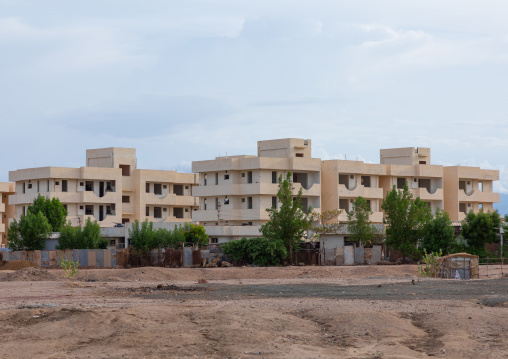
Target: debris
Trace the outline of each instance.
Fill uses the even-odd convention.
[[[226,261],[222,261],[221,263],[221,267],[232,267],[232,264]]]
[[[200,284],[204,284],[209,282],[205,279],[199,279],[197,283]]]

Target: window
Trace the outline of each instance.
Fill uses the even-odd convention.
[[[339,199],[339,209],[347,211],[349,211],[349,203],[348,199]]]
[[[85,191],[93,191],[94,189],[94,185],[93,181],[86,181],[85,184]]]
[[[123,169],[122,170],[122,176],[130,176],[130,165],[125,165],[121,164],[120,166],[119,164],[119,168]]]
[[[173,209],[174,217],[179,218],[184,218],[183,212],[183,208],[174,207],[176,208]]]
[[[272,171],[272,183],[277,183],[277,173],[276,171]]]
[[[248,209],[252,209],[253,208],[252,197],[248,197]]]
[[[86,205],[85,208],[85,215],[93,215],[93,205]]]
[[[215,173],[215,185],[218,185],[219,184],[219,180],[218,173]]]
[[[184,195],[183,186],[184,185],[176,185],[176,183],[173,187],[173,190],[174,194],[179,195],[177,196],[182,196]]]
[[[227,205],[229,205],[229,199],[227,198],[224,199],[224,204]]]
[[[217,244],[218,242],[218,238],[210,238],[210,243],[213,244]]]
[[[225,174],[227,175],[224,175],[224,180],[229,180],[229,174]]]
[[[145,186],[145,189],[146,193],[150,193],[150,184],[147,182]]]
[[[296,157],[304,157],[304,154],[302,153],[296,153]]]
[[[112,209],[111,205],[107,205],[109,206],[106,206],[106,214],[108,215],[112,215]]]
[[[406,183],[406,179],[404,178],[397,178],[397,188],[400,189],[404,188],[404,186]]]
[[[273,208],[277,208],[277,198],[278,197],[274,196],[272,198],[272,206]]]
[[[162,187],[160,183],[154,183],[154,194],[157,195],[161,195],[162,193]]]
[[[83,187],[84,186],[84,182],[80,182],[80,186]]]
[[[67,204],[64,204],[63,206],[66,212],[68,213],[68,209]]]
[[[185,212],[188,213],[189,211],[189,209],[187,208],[185,208]]]
[[[218,209],[219,207],[219,202],[218,198],[215,198],[215,209]]]
[[[245,198],[241,198],[241,202],[244,203],[245,202]]]
[[[162,218],[162,214],[161,207],[154,207],[154,218]]]
[[[145,212],[145,216],[150,216],[150,210],[148,206],[146,206]]]
[[[68,183],[67,180],[62,180],[62,192],[67,192],[68,190],[68,185],[67,187]]]
[[[167,208],[163,208],[163,212],[167,212]]]
[[[365,187],[371,187],[371,180],[370,176],[361,176],[361,184]]]
[[[184,188],[188,190],[189,188],[189,186],[184,186],[186,187]]]
[[[122,203],[130,203],[130,196],[122,196]]]
[[[204,177],[204,186],[207,186],[207,176],[205,172]]]
[[[253,180],[252,171],[249,171],[248,174],[248,178],[247,182],[249,183],[253,183]]]
[[[122,224],[125,224],[130,222],[130,219],[128,218],[122,218]]]
[[[23,183],[22,186],[22,193],[25,193],[26,191],[26,183]]]
[[[426,164],[426,161],[419,161],[419,164]]]
[[[28,185],[28,189],[31,189],[32,188],[32,184],[30,182]]]
[[[59,181],[55,181],[55,185],[58,186],[59,185]]]
[[[367,200],[367,202],[369,209],[371,209],[372,211],[371,200]]]
[[[241,177],[245,177],[245,173],[241,173]]]
[[[80,205],[79,209],[82,210],[84,209],[84,206],[82,205]]]

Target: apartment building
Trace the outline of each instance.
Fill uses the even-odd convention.
[[[301,188],[303,192],[302,203],[305,210],[310,208],[314,211],[319,213],[321,209],[321,160],[311,157],[311,140],[289,138],[266,141],[258,141],[258,156],[250,156],[246,155],[218,157],[213,160],[195,161],[191,164],[193,172],[199,173],[199,187],[194,189],[193,195],[199,198],[199,210],[195,212],[192,219],[205,226],[212,242],[219,243],[240,238],[244,236],[251,237],[260,236],[259,227],[268,221],[269,217],[265,209],[278,206],[277,196],[279,176],[285,175],[288,171],[292,173],[292,179],[296,193]]]
[[[83,224],[88,217],[98,221],[101,227],[111,227],[136,220],[143,221],[147,219],[154,222],[179,222],[192,221],[192,212],[197,209],[198,201],[192,195],[192,186],[198,183],[198,175],[171,171],[137,169],[136,150],[131,148],[114,148],[91,149],[86,151],[86,166],[78,168],[48,167],[24,169],[9,172],[9,180],[15,183],[15,193],[9,197],[10,203],[15,206],[15,212],[13,217],[17,218],[26,213],[27,208],[39,194],[51,198],[58,197],[68,211],[68,220],[74,225]]]
[[[416,147],[418,148],[409,147],[407,148],[385,149],[380,149],[380,164],[386,166],[386,176],[382,178],[380,184],[384,191],[384,196],[395,187],[399,189],[403,188],[406,182],[408,187],[414,198],[418,197],[429,205],[434,214],[438,209],[444,210],[443,171],[443,166],[431,164],[430,148]]]
[[[445,199],[444,208],[449,214],[452,221],[459,221],[463,220],[468,212],[472,210],[476,213],[482,209],[485,211],[493,211],[493,204],[499,202],[500,198],[499,193],[493,192],[493,181],[499,180],[499,171],[495,170],[486,170],[476,167],[454,166],[444,167],[444,183]]]
[[[406,183],[414,198],[418,197],[427,203],[434,213],[439,209],[447,211],[452,220],[461,220],[469,210],[492,209],[494,203],[499,201],[499,193],[493,193],[493,181],[499,180],[499,172],[471,167],[446,167],[431,164],[431,148],[413,147],[388,149],[380,149],[380,164],[375,164],[346,160],[324,160],[311,157],[311,141],[300,139],[281,139],[258,142],[258,156],[234,156],[218,157],[213,160],[193,162],[192,170],[200,175],[199,187],[194,190],[194,195],[199,197],[199,208],[192,219],[204,225],[213,241],[220,243],[245,236],[250,237],[260,236],[258,227],[269,220],[266,208],[277,207],[277,178],[288,171],[292,171],[295,190],[303,189],[303,208],[311,206],[317,212],[339,209],[343,211],[336,221],[347,221],[347,212],[352,211],[354,200],[360,196],[366,199],[372,209],[370,220],[377,224],[383,223],[382,203],[387,194],[393,187],[401,189]]]
[[[360,196],[365,198],[370,206],[372,213],[370,219],[373,223],[383,223],[383,213],[381,209],[382,201],[384,197],[384,190],[381,184],[382,180],[387,176],[387,167],[379,164],[367,164],[361,161],[341,160],[327,160],[322,162],[322,210],[326,211],[340,209],[342,212],[337,219],[339,221],[347,221],[347,213],[353,210],[353,202]]]
[[[0,182],[0,244],[0,248],[7,247],[7,241],[8,219],[14,217],[14,207],[9,202],[9,196],[14,193],[14,183]]]

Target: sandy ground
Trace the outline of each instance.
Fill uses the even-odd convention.
[[[0,271],[0,315],[1,335],[0,358],[425,358],[431,356],[446,358],[508,358],[508,278],[464,281],[418,278],[417,266],[398,266],[247,268],[179,269],[151,268],[81,270],[75,280],[62,279],[62,271],[36,268]]]

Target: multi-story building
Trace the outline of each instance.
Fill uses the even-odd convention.
[[[211,238],[212,242],[223,242],[245,236],[259,236],[259,226],[267,222],[269,218],[266,208],[278,206],[277,196],[279,176],[291,171],[295,194],[301,188],[303,192],[302,199],[304,210],[311,209],[319,214],[321,207],[321,159],[311,158],[311,141],[300,139],[278,139],[280,140],[258,141],[258,156],[234,156],[218,157],[213,160],[193,162],[192,166],[193,172],[199,173],[199,187],[194,189],[193,195],[199,197],[199,210],[194,213],[193,220],[199,222],[204,225]]]
[[[322,210],[326,211],[340,209],[341,213],[337,219],[339,221],[347,221],[347,213],[353,209],[353,202],[360,196],[364,197],[368,202],[373,213],[369,219],[374,223],[382,223],[383,219],[383,214],[381,208],[382,201],[384,197],[383,189],[381,185],[382,180],[387,174],[387,170],[386,166],[375,164],[367,164],[361,161],[339,160],[327,160],[322,162]]]
[[[18,170],[9,172],[9,179],[15,183],[15,194],[11,195],[9,201],[16,208],[14,217],[18,218],[26,212],[27,208],[39,194],[51,198],[58,197],[67,210],[69,219],[74,226],[83,223],[89,217],[98,221],[101,227],[112,227],[117,224],[131,222],[135,220],[143,221],[147,219],[154,222],[179,222],[192,221],[192,213],[198,206],[197,200],[192,195],[192,186],[198,183],[198,175],[171,171],[137,169],[136,149],[122,148],[104,148],[86,150],[86,166],[78,168],[45,167]]]
[[[439,165],[431,165],[430,148],[417,148],[409,147],[407,148],[385,149],[380,149],[380,163],[386,167],[386,175],[381,180],[381,186],[384,190],[384,196],[395,187],[401,190],[406,182],[408,187],[414,198],[418,197],[422,200],[428,203],[434,213],[439,209],[444,210],[443,173],[443,166]]]
[[[212,239],[220,243],[243,236],[251,237],[260,235],[258,227],[269,220],[266,209],[277,205],[277,177],[288,171],[292,171],[295,190],[303,189],[304,208],[311,206],[318,212],[338,209],[343,210],[336,221],[347,221],[347,212],[352,211],[354,200],[360,196],[366,199],[373,212],[370,219],[373,223],[382,224],[384,214],[381,208],[384,198],[393,187],[401,189],[406,183],[414,198],[418,197],[427,203],[434,213],[439,209],[447,211],[452,220],[461,220],[469,210],[491,210],[494,203],[499,201],[499,193],[493,193],[493,181],[499,180],[499,172],[470,167],[444,167],[440,165],[431,165],[430,148],[400,148],[380,150],[380,164],[375,164],[346,160],[324,160],[311,157],[311,141],[302,139],[284,139],[258,142],[258,156],[240,156],[218,157],[214,160],[193,162],[193,171],[200,174],[199,187],[194,190],[194,195],[200,197],[200,207],[193,219],[205,225]]]
[[[9,196],[14,193],[14,183],[0,182],[0,248],[7,247],[7,241],[8,219],[14,217],[14,206],[10,205],[9,200]]]
[[[453,166],[448,167],[444,167],[444,185],[445,197],[444,208],[449,214],[452,221],[459,221],[463,220],[468,212],[472,210],[476,213],[480,210],[489,211],[493,211],[493,204],[499,202],[500,197],[499,193],[493,192],[493,181],[499,180],[499,171],[495,170],[484,170],[477,167]]]

